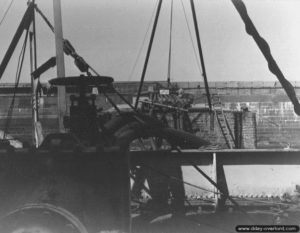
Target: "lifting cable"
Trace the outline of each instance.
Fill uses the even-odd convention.
[[[177,182],[184,184],[197,189],[211,193],[216,194],[216,195],[220,194],[219,192],[207,189],[197,185],[191,183],[183,180],[174,176],[169,175],[151,166],[144,164],[141,165],[149,170],[151,170],[160,175],[167,178],[167,179],[176,181]]]
[[[3,17],[1,18],[0,25],[1,26],[7,15],[7,14],[9,11],[14,1],[15,0],[11,0],[11,2],[10,2],[8,7],[4,13]]]
[[[156,7],[157,9],[158,2],[159,1],[157,1],[153,10],[152,13],[151,17],[148,24],[147,29],[145,34],[141,45],[139,50],[133,67],[128,78],[128,81],[130,81],[136,68],[137,64],[142,52],[147,36],[150,29],[151,23],[152,23],[155,12]]]
[[[188,20],[185,7],[182,0],[181,1],[181,3],[184,14],[187,27],[189,34],[190,39],[193,49],[194,54],[198,69],[201,75],[201,67],[200,62],[197,55],[194,41],[192,35],[190,26]]]
[[[7,115],[7,119],[5,125],[3,136],[3,138],[4,140],[8,132],[10,125],[15,102],[16,93],[19,83],[22,69],[25,55],[27,42],[29,31],[27,29],[23,45],[18,59],[18,63],[17,67],[15,83],[13,96]]]
[[[139,87],[135,103],[135,109],[137,109],[139,100],[141,93],[143,85],[146,72],[150,55],[155,34],[158,21],[159,15],[160,15],[160,11],[162,3],[162,0],[159,0],[158,6],[157,9],[153,26],[152,30],[148,47],[146,56],[142,73]]]
[[[54,33],[54,27],[50,22],[48,19],[43,13],[37,6],[38,5],[35,5],[35,9],[39,14],[48,26],[53,33]]]

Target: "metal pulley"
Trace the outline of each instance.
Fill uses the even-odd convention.
[[[64,51],[66,54],[67,55],[72,55],[76,53],[75,49],[74,48],[69,41],[70,40],[64,39],[63,41]]]

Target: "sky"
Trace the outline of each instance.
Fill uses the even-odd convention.
[[[152,27],[153,21],[153,16],[158,0],[61,0],[64,38],[70,41],[80,55],[96,70],[102,75],[111,76],[117,81],[136,81],[140,80],[151,30],[147,30],[148,26]],[[269,72],[266,61],[253,40],[245,31],[244,24],[230,0],[195,0],[195,4],[199,26],[201,42],[208,81],[277,81],[276,77]],[[265,38],[269,44],[274,57],[286,78],[291,81],[300,81],[300,13],[300,0],[244,0],[251,18],[261,36]],[[199,66],[199,54],[194,52],[193,47],[197,48],[189,0],[174,0],[172,35],[171,81],[203,81],[201,68]],[[149,81],[163,81],[167,80],[171,0],[163,0],[161,12],[145,79]],[[14,0],[12,5],[4,21],[0,26],[0,59],[2,60],[25,11],[27,0]],[[54,36],[37,14],[37,44],[38,66],[56,54]],[[0,82],[4,83],[14,82],[20,47],[23,41],[23,36]],[[36,0],[37,5],[53,23],[53,6],[51,0]],[[72,58],[65,56],[66,77],[81,74],[74,65]],[[29,51],[27,51],[21,81],[30,83],[29,58]],[[46,81],[57,76],[54,68],[41,75],[41,80]],[[0,0],[0,19],[1,19],[11,0]],[[187,21],[191,31],[191,38],[187,25]],[[188,19],[186,22],[183,8]]]

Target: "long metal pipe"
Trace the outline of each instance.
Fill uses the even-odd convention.
[[[162,0],[159,0],[159,1],[156,13],[155,20],[153,26],[152,31],[148,48],[147,52],[143,69],[140,83],[137,95],[135,105],[136,110],[137,108],[141,92],[143,85],[146,72],[150,55],[154,38],[156,30],[158,20],[162,3]]]
[[[204,59],[201,45],[200,34],[199,32],[197,18],[195,10],[194,1],[192,0],[190,0],[191,7],[193,18],[194,25],[195,29],[196,36],[198,48],[200,59],[203,75],[206,92],[207,99],[208,103],[209,109],[212,110],[211,98],[210,94],[209,89],[206,72],[204,61]]]

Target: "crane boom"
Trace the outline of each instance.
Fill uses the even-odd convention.
[[[29,30],[29,28],[33,19],[34,11],[34,3],[32,2],[30,2],[24,15],[11,42],[9,47],[0,65],[0,79],[1,79],[4,72],[17,45],[24,31],[25,30]]]

